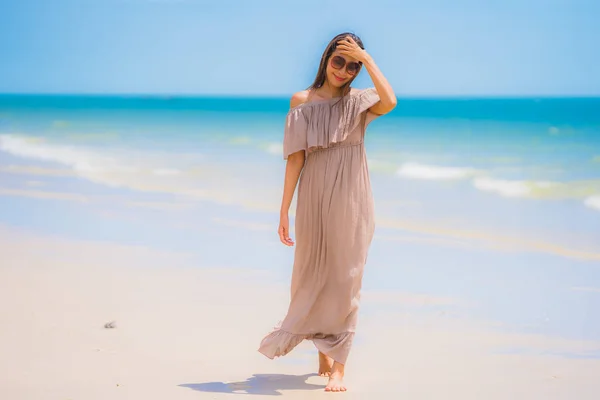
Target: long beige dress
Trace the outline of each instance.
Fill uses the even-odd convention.
[[[374,231],[374,209],[364,144],[365,128],[377,116],[367,110],[380,99],[374,87],[360,90],[355,89],[343,98],[310,101],[293,108],[287,113],[283,144],[284,159],[294,152],[305,150],[306,160],[298,185],[295,230],[296,244],[291,286],[291,299],[286,317],[261,342],[259,352],[272,359],[288,353],[304,340],[312,340],[318,350],[345,365],[352,344],[356,327],[363,270]]]

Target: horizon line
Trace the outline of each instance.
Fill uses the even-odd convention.
[[[287,94],[227,93],[171,93],[149,92],[147,93],[131,92],[23,92],[0,92],[0,96],[17,96],[76,97],[118,97],[141,98],[163,99],[168,98],[213,98],[230,99],[235,98],[240,99],[245,98],[282,100],[291,98],[293,93]],[[563,99],[567,98],[572,99],[600,99],[600,93],[596,94],[405,94],[395,96],[399,99]]]

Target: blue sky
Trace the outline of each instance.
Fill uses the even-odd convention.
[[[343,31],[353,31],[359,35],[399,96],[580,95],[600,95],[600,24],[596,21],[600,11],[600,1],[590,0],[475,1],[394,0],[354,1],[306,0],[296,1],[270,0],[51,0],[0,0],[0,92],[73,93],[249,94],[288,95],[309,85],[314,77],[321,53],[332,36]],[[371,86],[368,74],[364,70],[356,82],[357,87]]]

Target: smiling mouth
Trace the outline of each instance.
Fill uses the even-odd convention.
[[[334,74],[333,74],[335,78],[339,81],[343,81],[344,79],[339,77]]]

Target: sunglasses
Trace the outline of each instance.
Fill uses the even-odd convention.
[[[356,62],[347,62],[343,57],[339,56],[335,56],[331,58],[331,65],[333,68],[338,70],[343,68],[345,65],[346,71],[349,75],[353,75],[357,74],[360,68],[360,63]]]

